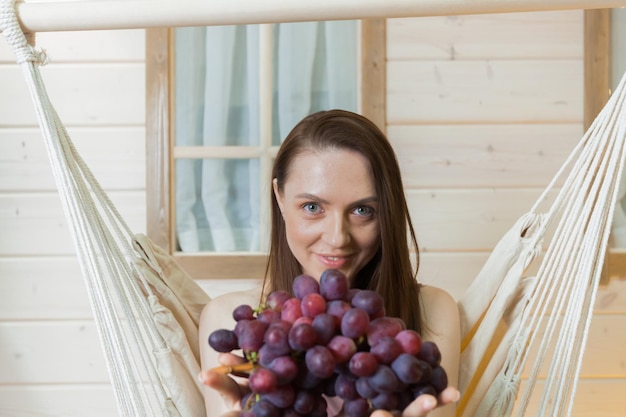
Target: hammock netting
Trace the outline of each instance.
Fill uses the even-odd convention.
[[[507,416],[514,415],[558,416],[571,415],[576,388],[613,217],[624,159],[625,120],[624,95],[626,90],[623,79],[604,108],[535,203],[500,240],[478,275],[458,303],[462,321],[462,345],[459,389],[463,395],[457,407],[457,416]],[[206,415],[202,389],[197,378],[199,370],[198,318],[209,297],[176,263],[173,258],[143,235],[131,231],[75,149],[47,94],[39,69],[46,59],[44,52],[31,44],[18,25],[13,0],[1,0],[0,29],[15,53],[29,88],[85,281],[119,410],[121,416],[163,416],[200,417]],[[537,396],[535,411],[529,408],[532,396]],[[539,379],[543,382],[540,390],[535,389]]]

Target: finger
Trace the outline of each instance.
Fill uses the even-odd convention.
[[[200,381],[205,385],[218,391],[222,397],[226,405],[230,408],[237,406],[240,403],[242,396],[240,385],[227,375],[211,370],[206,371],[202,371],[199,376]]]
[[[444,405],[458,401],[460,397],[460,393],[456,388],[452,387],[447,387],[446,389],[439,394],[439,401],[440,405]]]
[[[220,417],[239,417],[239,411],[230,411],[221,415]]]
[[[231,353],[220,353],[217,358],[219,363],[222,365],[226,365],[230,366],[237,365],[247,362],[248,361],[244,358]]]
[[[374,410],[370,415],[370,417],[393,417],[392,413],[388,411],[379,409],[378,410]]]
[[[417,397],[409,406],[405,408],[402,414],[405,417],[423,417],[436,408],[438,404],[437,398],[432,395],[428,394],[424,394]]]

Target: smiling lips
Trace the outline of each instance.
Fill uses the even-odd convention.
[[[323,264],[330,268],[337,269],[341,268],[343,266],[348,262],[349,258],[348,256],[336,256],[318,255],[319,258]]]

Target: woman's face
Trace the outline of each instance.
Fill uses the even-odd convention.
[[[318,279],[325,269],[339,269],[350,279],[371,260],[379,247],[380,241],[378,214],[378,197],[375,192],[374,181],[368,160],[359,153],[345,150],[328,150],[319,152],[305,152],[296,157],[291,164],[291,171],[280,194],[274,179],[274,190],[285,224],[287,242],[292,252],[302,267],[303,272]]]

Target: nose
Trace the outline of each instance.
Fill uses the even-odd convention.
[[[346,246],[351,242],[350,231],[350,225],[348,220],[341,214],[336,214],[327,217],[328,221],[325,229],[324,237],[327,244],[334,248],[341,248]]]

